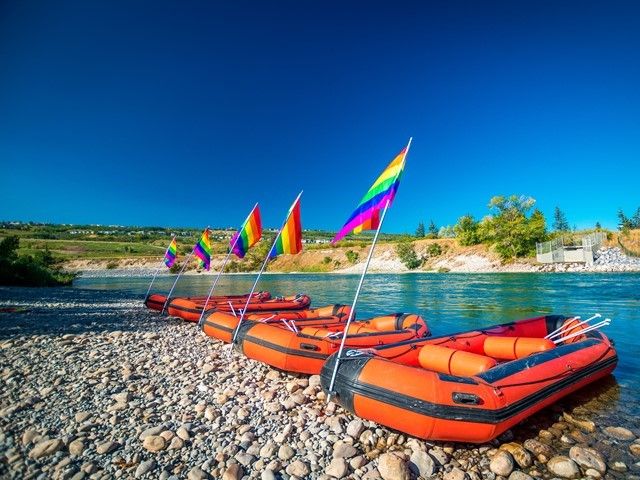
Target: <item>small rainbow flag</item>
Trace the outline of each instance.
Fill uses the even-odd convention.
[[[365,230],[376,230],[379,226],[380,212],[385,206],[388,200],[390,206],[399,186],[401,176],[404,168],[406,155],[409,145],[406,146],[391,162],[380,175],[362,199],[356,209],[349,218],[342,228],[336,235],[331,243],[336,243],[347,235],[352,231],[357,234]]]
[[[256,205],[245,222],[241,229],[234,234],[230,241],[230,245],[234,254],[239,258],[243,258],[249,249],[251,247],[260,240],[262,233],[262,228],[260,211],[258,205]]]
[[[194,247],[193,252],[200,260],[200,265],[208,271],[210,267],[211,247],[211,243],[209,234],[209,230],[207,227],[204,231],[200,239]]]
[[[174,265],[177,257],[177,242],[175,236],[170,243],[166,251],[164,258],[164,262],[167,267],[170,268]]]
[[[281,254],[298,254],[302,249],[302,231],[300,213],[300,195],[296,200],[289,210],[287,220],[281,231],[281,233],[277,241],[274,245],[270,253],[270,258],[273,258]]]

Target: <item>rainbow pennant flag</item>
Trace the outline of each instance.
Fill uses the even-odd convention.
[[[204,231],[200,239],[194,247],[193,252],[200,260],[200,266],[209,271],[210,266],[211,248],[211,242],[209,234],[209,230],[207,227]]]
[[[302,232],[300,212],[300,197],[299,195],[294,204],[290,207],[286,222],[277,241],[273,246],[268,257],[273,258],[281,254],[298,254],[302,249]]]
[[[169,269],[173,266],[176,260],[177,256],[177,242],[175,236],[170,243],[166,251],[164,258],[164,263]]]
[[[262,235],[262,227],[260,211],[258,205],[256,205],[249,215],[243,226],[233,236],[230,241],[230,246],[235,255],[240,258],[244,258],[248,250],[259,241]]]
[[[352,232],[357,233],[367,230],[375,230],[379,227],[380,213],[387,203],[391,204],[397,191],[404,168],[406,155],[409,146],[407,145],[389,164],[377,179],[361,200],[356,209],[349,218],[342,228],[336,235],[332,241],[334,244]]]

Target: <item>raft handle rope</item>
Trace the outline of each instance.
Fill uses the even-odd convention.
[[[235,316],[233,317],[237,317],[236,311],[235,310],[233,306],[231,301],[228,301],[229,306],[233,315]]]
[[[576,324],[572,325],[565,329],[564,324],[567,321],[563,322],[563,325],[558,328],[544,337],[546,339],[552,339],[558,336],[567,335],[569,332],[582,325],[588,323],[597,318],[601,318],[603,316],[599,313],[596,313],[591,317],[586,320],[580,322]],[[567,320],[571,321],[575,320],[579,320],[582,318],[579,316],[575,316]]]
[[[275,316],[276,318],[276,314],[272,314],[271,316],[267,317],[264,318],[259,320],[260,322],[265,323],[274,318]]]
[[[601,328],[607,326],[611,323],[611,319],[607,318],[607,319],[592,325],[586,328],[572,334],[561,337],[552,341],[556,344],[563,342],[570,339],[587,333]]]

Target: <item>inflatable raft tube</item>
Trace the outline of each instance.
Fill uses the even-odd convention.
[[[152,310],[161,311],[167,299],[166,295],[153,293],[146,297],[144,304]],[[209,302],[210,305],[214,305],[222,303],[233,302],[245,302],[249,294],[241,294],[243,295],[212,296]],[[196,296],[194,297],[173,297],[172,301],[179,299],[186,301],[191,302],[195,308],[199,305],[202,310],[207,297],[205,296]],[[252,302],[256,302],[268,300],[272,297],[269,292],[257,292],[252,295]]]
[[[196,322],[199,320],[206,301],[206,297],[176,297],[169,302],[166,311],[168,315],[181,318],[188,321]],[[239,295],[234,297],[217,297],[209,302],[206,310],[223,309],[231,310],[231,306],[237,310],[244,308],[248,295]],[[248,307],[249,312],[256,305],[271,299],[270,292],[254,293]]]
[[[612,343],[602,332],[593,330],[556,345],[543,337],[572,319],[555,315],[528,319],[485,329],[432,338],[406,341],[367,350],[347,350],[340,362],[332,394],[339,403],[358,416],[423,439],[480,443],[489,441],[536,412],[575,391],[610,374],[616,367],[617,355]],[[321,374],[321,383],[327,395],[336,359],[334,354],[326,361]]]
[[[262,362],[284,371],[308,374],[319,374],[326,359],[332,354],[338,351],[345,329],[346,317],[337,322],[309,319],[304,319],[273,323],[249,322],[241,324],[236,339],[236,345],[245,356]],[[350,323],[345,348],[366,348],[413,339],[426,337],[429,333],[426,323],[420,316],[412,314],[397,313]]]
[[[351,310],[350,306],[337,304],[311,309],[292,311],[274,311],[256,312],[248,314],[243,321],[243,323],[252,323],[256,322],[268,324],[281,324],[285,321],[314,320],[313,325],[320,325],[333,324],[346,321]],[[202,325],[202,331],[207,335],[227,343],[231,342],[234,331],[238,324],[239,318],[231,313],[216,310],[207,316]]]

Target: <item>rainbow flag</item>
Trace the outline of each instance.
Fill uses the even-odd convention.
[[[210,267],[211,247],[211,243],[209,235],[209,230],[207,227],[204,231],[200,239],[194,247],[193,252],[200,260],[200,265],[208,271]]]
[[[234,254],[239,258],[243,258],[249,249],[260,240],[262,233],[262,228],[260,211],[258,205],[256,205],[245,222],[241,229],[234,234],[230,241],[230,245]]]
[[[286,222],[277,241],[274,245],[269,255],[271,259],[281,254],[298,254],[302,249],[302,231],[300,213],[300,195],[296,200],[289,210]]]
[[[404,168],[406,155],[409,146],[407,144],[384,170],[361,200],[356,209],[349,218],[342,228],[336,235],[331,243],[336,243],[347,235],[352,231],[357,234],[365,230],[374,230],[379,227],[380,213],[388,201],[390,205],[394,197],[399,186],[401,176]]]
[[[175,236],[170,243],[166,251],[164,258],[164,262],[167,267],[170,268],[174,265],[177,257],[177,242]]]

